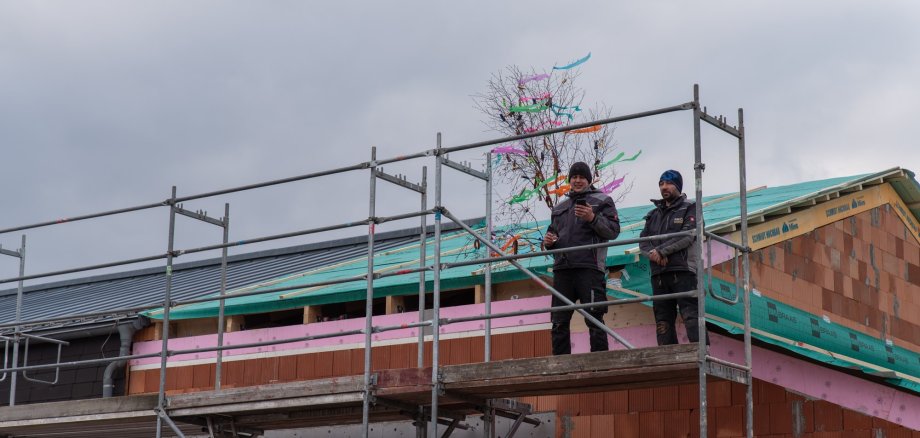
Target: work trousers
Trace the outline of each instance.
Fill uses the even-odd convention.
[[[606,276],[604,272],[595,269],[585,268],[554,270],[554,288],[574,303],[587,303],[607,301],[606,294]],[[552,326],[551,333],[553,355],[571,354],[570,323],[574,310],[552,312],[551,317]],[[607,334],[600,328],[586,320],[589,332],[590,346],[591,351],[608,351],[608,346]],[[586,309],[590,315],[603,322],[603,317],[607,310],[607,306],[599,306]],[[561,300],[553,295],[552,302],[553,307],[567,305]]]
[[[658,345],[678,344],[675,326],[678,312],[678,308],[687,332],[687,336],[690,342],[698,342],[699,338],[698,328],[699,320],[698,301],[696,297],[684,297],[680,298],[653,301],[653,311],[656,322],[656,332]],[[651,276],[653,295],[662,295],[679,292],[694,291],[697,286],[697,277],[695,273],[687,271],[678,271],[676,272],[666,272]],[[710,342],[707,335],[707,344]]]

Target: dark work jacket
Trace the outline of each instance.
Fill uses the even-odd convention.
[[[620,232],[620,224],[615,204],[611,198],[592,186],[580,193],[570,192],[567,198],[553,208],[550,224],[547,231],[555,233],[559,238],[549,249],[558,249],[604,242],[617,238]],[[606,268],[607,247],[595,249],[579,250],[554,255],[554,270],[581,268],[591,268],[604,272]],[[592,208],[596,218],[590,223],[575,216],[574,207],[574,200],[585,198],[588,204]]]
[[[696,225],[696,202],[688,201],[686,194],[682,195],[668,207],[663,200],[651,200],[656,207],[645,216],[645,226],[639,237],[648,237],[695,229]],[[696,272],[696,265],[698,257],[698,241],[692,236],[682,236],[666,239],[643,242],[639,245],[641,250],[646,257],[653,248],[668,259],[667,266],[661,266],[656,263],[650,262],[652,275],[668,272],[685,271]]]

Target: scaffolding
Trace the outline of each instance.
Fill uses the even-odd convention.
[[[175,185],[166,201],[2,229],[3,234],[163,207],[170,209],[166,253],[25,276],[25,234],[20,249],[13,251],[0,248],[0,254],[19,258],[19,276],[0,279],[0,284],[18,282],[15,321],[0,325],[0,329],[12,330],[11,335],[0,337],[6,343],[1,380],[11,378],[10,406],[14,406],[17,377],[32,371],[155,357],[160,359],[159,388],[152,410],[156,421],[156,437],[161,437],[166,426],[178,437],[186,436],[171,414],[173,406],[167,404],[166,387],[167,358],[174,355],[216,351],[215,390],[216,395],[228,391],[220,387],[223,351],[350,335],[364,335],[364,372],[361,380],[353,382],[360,394],[362,410],[361,420],[363,436],[367,437],[375,406],[392,406],[417,423],[417,436],[447,436],[461,424],[455,412],[441,411],[439,404],[445,393],[445,378],[439,365],[439,334],[441,325],[484,319],[484,363],[491,363],[491,319],[572,309],[630,350],[634,346],[585,310],[592,307],[695,296],[704,312],[707,296],[744,307],[744,363],[733,363],[710,356],[706,341],[695,347],[700,413],[700,436],[707,436],[707,376],[712,376],[746,384],[746,435],[753,437],[753,421],[749,255],[743,110],[738,108],[737,125],[730,125],[725,117],[709,115],[700,103],[699,87],[694,84],[692,101],[672,106],[531,133],[443,148],[439,132],[435,148],[408,155],[380,160],[372,147],[369,161],[334,169],[187,196],[178,196]],[[588,127],[615,123],[681,111],[692,111],[696,214],[696,229],[678,233],[518,254],[507,254],[492,242],[492,161],[488,152],[485,171],[474,170],[469,163],[451,161],[448,154]],[[365,325],[363,329],[229,346],[224,345],[227,251],[232,247],[351,228],[367,225],[367,274],[344,278],[232,294],[239,297],[357,281],[366,281]],[[711,270],[711,246],[713,241],[732,248],[737,292],[731,300],[713,292],[704,275],[697,275],[697,290],[633,299],[610,300],[602,303],[575,304],[518,261],[529,257],[544,257],[575,250],[603,248],[687,235],[701,237],[696,272]],[[216,219],[203,212],[184,209],[186,202],[353,171],[368,171],[370,188],[368,217],[350,222],[230,242],[230,205],[225,203],[224,216]],[[21,321],[23,281],[165,259],[165,286],[163,301],[142,306]],[[161,352],[68,362],[47,364],[28,365],[28,340],[58,343],[58,351],[67,342],[29,333],[53,324],[131,314],[162,307],[162,345]],[[738,140],[738,158],[741,242],[736,243],[706,231],[703,219],[703,173],[701,127],[704,122]],[[417,368],[422,369],[425,338],[422,328],[430,328],[432,358],[429,397],[410,403],[379,396],[380,373],[372,373],[371,358],[374,333],[419,327]],[[496,262],[508,262],[566,305],[518,312],[491,313],[492,268]],[[385,277],[418,273],[419,277],[419,322],[397,326],[374,326],[373,317],[374,281]],[[419,267],[390,272],[375,272],[375,225],[412,218],[420,219]],[[458,318],[441,318],[440,277],[443,270],[472,265],[484,265],[484,315]],[[217,346],[169,351],[171,307],[218,300]],[[174,259],[182,255],[221,250],[220,286],[218,295],[175,301],[171,297]],[[442,173],[445,166],[484,181],[486,188],[484,232],[479,233],[453,214],[442,202]],[[487,249],[485,258],[441,263],[441,235],[444,218],[451,221]],[[511,416],[515,421],[510,437],[522,423],[531,422],[529,406],[509,400],[476,398],[467,401],[483,415],[484,437],[494,436],[493,421],[496,415]],[[420,210],[388,217],[376,216],[376,186],[379,179],[420,195]],[[176,215],[208,223],[223,229],[223,243],[184,249],[175,249]],[[434,207],[428,208],[427,166],[422,166],[420,183],[408,182],[406,176],[386,174],[381,167],[387,163],[434,158]],[[426,272],[433,273],[433,317],[425,319]],[[433,262],[426,264],[427,216],[433,215]],[[211,416],[202,415],[201,425],[213,436],[220,436],[220,427]],[[238,430],[231,424],[233,436],[258,435],[261,431]],[[698,340],[707,340],[706,323],[699,324]],[[25,350],[25,363],[19,365],[20,348]],[[612,360],[595,352],[597,360]],[[10,345],[12,349],[11,361],[7,360]],[[703,257],[709,257],[708,268]]]

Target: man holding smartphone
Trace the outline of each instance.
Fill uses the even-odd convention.
[[[620,231],[619,219],[615,205],[612,199],[591,185],[593,179],[590,168],[585,162],[576,162],[571,166],[568,177],[571,188],[565,199],[553,208],[551,221],[543,240],[543,246],[548,249],[568,248],[604,242],[617,238]],[[573,250],[555,255],[553,268],[554,288],[573,302],[589,303],[606,301],[606,260],[607,248]],[[571,354],[570,325],[573,310],[551,313],[553,355]],[[591,352],[608,350],[607,334],[600,328],[588,323]],[[602,321],[607,308],[600,306],[587,309],[588,313]],[[560,299],[554,296],[552,300],[552,307],[566,305]]]

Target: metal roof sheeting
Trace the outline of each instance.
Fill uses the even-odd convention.
[[[164,268],[148,268],[123,273],[103,275],[27,287],[23,293],[22,321],[26,323],[37,320],[126,308],[145,306],[155,308],[162,305],[165,283]],[[339,262],[365,256],[367,249],[366,236],[330,241],[227,257],[227,290],[237,288]],[[220,258],[173,265],[172,300],[181,300],[210,295],[220,287]],[[416,228],[378,234],[374,247],[383,251],[416,242],[421,230]],[[7,324],[15,321],[16,289],[0,290],[0,323]],[[0,328],[0,333],[13,331],[10,327]],[[95,320],[107,318],[89,318]]]

